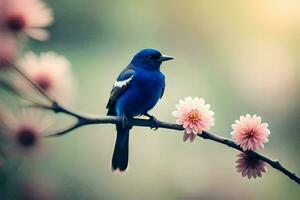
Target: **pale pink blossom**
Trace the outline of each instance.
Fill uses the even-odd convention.
[[[18,152],[25,153],[31,152],[33,150],[37,149],[40,145],[43,132],[51,125],[52,121],[51,119],[40,112],[36,110],[22,110],[22,112],[17,115],[11,113],[4,109],[1,109],[1,116],[0,121],[1,127],[1,131],[4,132],[4,136],[10,141],[15,150],[18,150]]]
[[[176,117],[177,119],[176,123],[180,125],[182,125],[185,130],[183,138],[184,142],[185,141],[189,139],[192,141],[194,140],[197,134],[201,134],[203,130],[204,131],[208,131],[210,127],[214,125],[214,119],[213,117],[214,113],[210,110],[210,106],[209,104],[205,104],[205,102],[203,98],[197,98],[187,97],[183,100],[179,100],[179,104],[176,105],[176,110],[172,112],[172,115]]]
[[[40,40],[44,40],[48,39],[49,35],[47,31],[43,29],[51,24],[53,20],[53,14],[51,9],[41,0],[1,0],[1,6],[0,15],[2,18],[2,26],[12,32],[18,33],[23,32],[32,38]]]
[[[262,173],[266,172],[267,168],[266,164],[265,162],[258,159],[252,157],[244,153],[241,153],[237,155],[240,158],[236,161],[237,165],[236,166],[237,172],[242,173],[243,178],[244,177],[246,176],[250,179],[252,177],[254,178],[263,176],[262,175]]]
[[[268,126],[267,122],[266,124],[261,122],[261,117],[254,115],[252,116],[248,114],[246,116],[242,116],[241,115],[240,120],[236,120],[234,125],[233,123],[232,127],[233,131],[231,133],[232,137],[236,144],[240,145],[243,149],[244,150],[250,150],[255,151],[264,147],[264,143],[268,142],[269,141],[267,137],[269,136],[270,132],[271,131],[267,128]]]
[[[0,70],[5,69],[7,68],[8,64],[9,63],[13,63],[13,61],[16,55],[17,51],[17,44],[16,40],[12,37],[12,35],[6,32],[2,31],[0,31]]]
[[[72,101],[73,95],[73,88],[74,84],[73,79],[71,72],[71,66],[69,61],[64,57],[55,53],[51,52],[43,53],[39,55],[29,52],[24,57],[19,60],[18,65],[37,85],[47,93],[54,98],[60,102],[68,104]],[[22,91],[32,93],[31,88],[18,79],[17,84]]]

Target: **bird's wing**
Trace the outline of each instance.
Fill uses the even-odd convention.
[[[163,88],[161,92],[160,97],[161,99],[163,95],[164,96],[166,86],[165,79],[164,77]]]
[[[108,108],[108,115],[114,115],[114,111],[113,109],[115,102],[121,94],[123,94],[130,84],[131,81],[134,76],[135,72],[133,68],[129,66],[122,71],[115,82],[110,94],[110,98],[107,104],[106,108]]]
[[[163,82],[163,86],[160,98],[162,98],[164,94],[165,88],[165,82]]]

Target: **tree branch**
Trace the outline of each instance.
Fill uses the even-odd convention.
[[[61,106],[56,102],[52,107],[44,107],[44,108],[52,110],[57,113],[63,113],[77,118],[77,122],[68,128],[65,129],[47,136],[48,137],[61,136],[73,130],[83,126],[94,124],[111,124],[122,125],[122,118],[114,116],[94,116],[82,114],[76,112]],[[203,133],[196,135],[204,139],[210,140],[227,146],[237,150],[245,153],[255,158],[263,161],[267,163],[274,168],[278,170],[293,180],[300,185],[300,178],[294,173],[293,173],[281,165],[279,161],[275,160],[272,160],[265,156],[256,152],[250,150],[244,151],[239,145],[235,144],[233,140],[228,139],[208,132],[203,131]],[[128,119],[127,123],[128,125],[144,127],[152,127],[152,120],[132,118],[134,119]],[[183,131],[185,129],[181,125],[165,122],[158,120],[157,122],[158,128],[170,129],[171,130]]]
[[[123,123],[123,119],[121,117],[111,116],[93,116],[79,113],[71,110],[61,105],[52,98],[47,93],[31,80],[29,76],[20,69],[14,65],[10,63],[11,66],[22,76],[30,83],[33,88],[51,102],[50,106],[34,103],[33,106],[54,111],[56,113],[62,113],[76,118],[77,122],[69,127],[63,130],[59,131],[45,137],[61,136],[65,134],[80,127],[93,124],[113,124],[120,125]],[[282,166],[278,160],[272,160],[265,156],[256,152],[249,150],[245,151],[238,145],[234,143],[234,141],[226,138],[203,131],[201,134],[197,134],[199,137],[219,143],[245,153],[248,155],[265,162],[272,166],[273,168],[278,170],[300,185],[300,178],[294,173],[293,173],[286,168]],[[127,124],[133,126],[152,127],[152,120],[138,119],[134,118],[132,119],[128,119]],[[185,129],[180,125],[161,121],[157,121],[158,128],[162,128],[181,131]]]

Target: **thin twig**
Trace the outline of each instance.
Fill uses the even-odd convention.
[[[37,92],[44,96],[46,99],[52,103],[54,103],[55,102],[53,98],[48,94],[38,85],[32,80],[31,79],[24,71],[13,64],[12,63],[8,63],[11,67],[27,81],[28,81],[33,89],[37,90]]]
[[[58,131],[55,131],[54,133],[44,136],[46,137],[50,137],[63,135],[69,132],[82,126],[80,123],[77,122],[75,123],[69,127],[66,128]]]
[[[0,87],[8,92],[13,95],[29,102],[31,102],[31,104],[37,105],[41,104],[37,102],[31,98],[27,97],[25,94],[20,91],[14,86],[7,81],[3,80],[0,80]]]

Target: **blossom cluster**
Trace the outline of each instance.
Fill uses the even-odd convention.
[[[180,101],[176,106],[176,110],[172,112],[172,115],[176,117],[177,119],[176,123],[183,126],[184,130],[183,140],[187,141],[189,138],[192,142],[198,134],[202,134],[203,131],[208,131],[210,127],[214,125],[214,113],[210,109],[210,105],[205,103],[204,99],[195,98],[187,97]],[[232,127],[233,131],[231,133],[233,141],[242,148],[243,151],[255,151],[263,148],[265,143],[269,141],[268,138],[270,131],[267,123],[262,123],[261,117],[254,115],[247,114],[246,116],[241,116],[239,120],[236,120]],[[242,173],[242,176],[246,176],[250,179],[252,176],[253,178],[260,177],[266,170],[266,163],[253,157],[246,153],[241,153],[238,155],[237,166],[236,164],[237,171]]]
[[[0,77],[1,81],[10,82],[11,86],[17,90],[26,99],[37,99],[38,95],[28,82],[13,72],[12,65],[16,66],[21,70],[39,87],[50,96],[61,103],[69,105],[73,98],[73,89],[74,83],[71,71],[71,64],[65,57],[54,52],[49,51],[38,55],[32,52],[22,52],[22,47],[29,38],[44,41],[48,39],[50,35],[46,28],[53,23],[54,17],[52,9],[42,0],[0,0]],[[0,128],[0,140],[11,141],[8,146],[15,150],[20,150],[17,152],[31,152],[40,146],[42,133],[51,125],[52,120],[44,114],[32,108],[22,108],[16,112],[10,111],[4,103],[0,101]],[[0,167],[5,163],[1,156],[2,151],[0,147]]]

